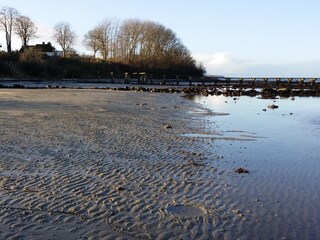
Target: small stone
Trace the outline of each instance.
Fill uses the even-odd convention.
[[[172,126],[168,124],[167,124],[163,127],[166,129],[172,129]]]
[[[238,209],[234,210],[231,211],[236,214],[241,214],[241,211]]]
[[[117,189],[117,191],[121,191],[126,190],[122,187],[120,185]]]
[[[276,109],[280,107],[274,104],[270,104],[272,105],[268,105],[268,108],[272,109]]]
[[[250,172],[246,169],[243,168],[239,168],[235,170],[235,172],[240,174],[244,173],[248,173]]]

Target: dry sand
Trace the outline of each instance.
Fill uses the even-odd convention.
[[[222,166],[223,157],[216,152],[214,140],[201,137],[187,137],[186,134],[215,134],[206,131],[206,116],[209,112],[177,94],[169,94],[59,89],[53,90],[0,90],[0,239],[225,239],[279,238],[287,235],[276,227],[277,222],[270,218],[263,219],[266,209],[259,200],[248,203],[239,189],[232,181],[238,182],[249,175],[238,175],[231,169]],[[245,144],[256,137],[251,134],[239,132],[238,142],[242,140]],[[218,140],[227,142],[233,139],[216,136]]]

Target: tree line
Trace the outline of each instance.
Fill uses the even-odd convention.
[[[128,19],[121,22],[116,20],[106,19],[91,29],[86,33],[82,42],[87,49],[92,52],[91,58],[97,61],[104,61],[110,63],[117,63],[123,65],[129,65],[138,70],[151,72],[153,71],[173,74],[185,71],[199,76],[205,74],[205,69],[193,59],[190,52],[172,30],[159,23],[151,21],[145,21],[137,19]],[[28,46],[30,39],[36,38],[37,28],[35,24],[29,17],[21,15],[16,9],[8,7],[3,7],[0,11],[0,30],[5,31],[7,50],[9,54],[12,50],[11,44],[12,34],[16,34],[21,40],[22,44],[22,48]],[[77,40],[77,35],[72,29],[70,23],[60,22],[55,25],[52,38],[61,48],[63,53],[63,57],[67,57],[70,51],[74,52],[74,47]]]
[[[84,38],[84,43],[87,48],[92,51],[94,57],[98,54],[105,60],[110,59],[117,62],[121,62],[138,65],[148,68],[152,68],[157,66],[166,67],[177,65],[193,66],[195,62],[187,48],[182,43],[171,29],[167,28],[161,24],[150,21],[144,21],[137,19],[129,19],[119,23],[118,21],[106,20],[92,29],[88,31]]]

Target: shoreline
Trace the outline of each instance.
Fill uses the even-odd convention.
[[[45,81],[41,82],[25,81],[8,81],[4,82],[0,82],[0,89],[97,89],[101,90],[124,91],[147,92],[170,93],[182,93],[188,96],[196,95],[211,96],[215,95],[217,96],[221,95],[233,97],[248,96],[254,97],[259,96],[272,99],[278,97],[288,98],[297,96],[302,97],[320,97],[320,83],[297,83],[291,84],[271,82],[269,83],[258,82],[257,84],[252,84],[249,82],[243,83],[231,82],[222,82],[217,84],[202,85],[204,84],[178,85],[173,84],[171,85],[161,84],[156,85],[144,84],[104,83],[86,83],[74,81]]]

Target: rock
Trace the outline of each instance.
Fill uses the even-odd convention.
[[[266,111],[266,109],[262,109],[262,111]]]
[[[272,109],[276,109],[280,107],[274,104],[270,104],[272,105],[268,105],[268,108]]]
[[[239,168],[235,170],[235,172],[240,174],[245,173],[249,173],[249,171],[243,168]]]
[[[119,186],[118,188],[117,186],[117,191],[121,191],[125,190],[123,187]]]
[[[163,127],[166,129],[172,129],[172,126],[168,124],[167,124]]]

